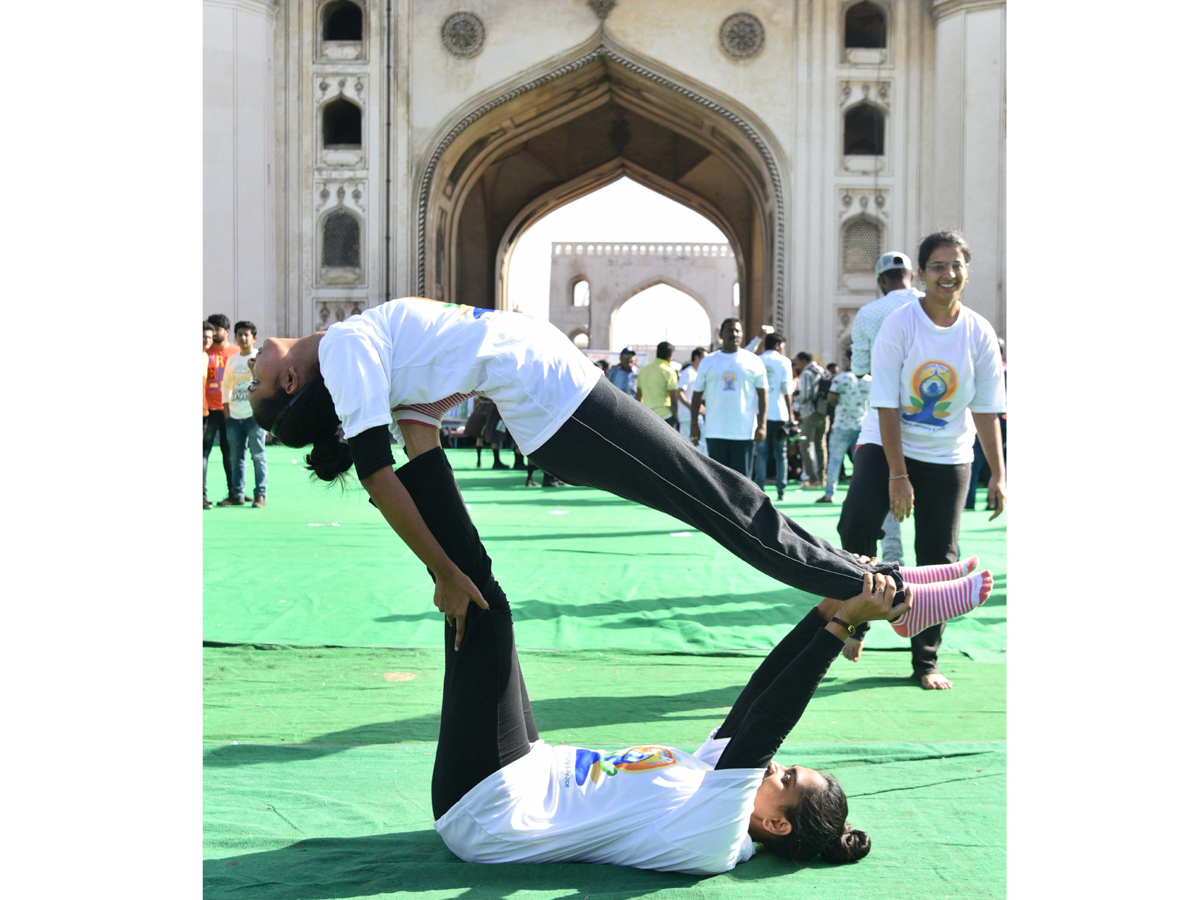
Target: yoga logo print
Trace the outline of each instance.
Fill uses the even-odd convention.
[[[593,784],[598,784],[604,776],[615,776],[619,770],[634,771],[645,771],[675,764],[677,760],[670,748],[652,745],[648,746],[631,747],[622,753],[603,754],[598,751],[579,748],[575,751],[575,784],[582,787],[587,780],[591,780]]]
[[[731,391],[735,390],[736,380],[736,374],[731,371],[727,371],[722,374],[723,391]]]
[[[950,402],[958,387],[957,374],[952,366],[937,360],[923,362],[914,372],[911,383],[910,405],[905,405],[901,420],[913,424],[921,424],[944,427],[949,413]]]

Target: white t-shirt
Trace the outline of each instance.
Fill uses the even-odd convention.
[[[757,389],[767,387],[766,369],[759,357],[740,347],[735,353],[713,352],[701,360],[693,390],[703,392],[708,439],[753,440],[758,410]]]
[[[919,303],[910,303],[893,312],[884,322],[872,348],[872,385],[869,411],[860,434],[859,443],[881,444],[877,408],[899,408],[903,450],[906,457],[931,463],[958,464],[972,461],[976,429],[968,412],[1005,413],[1005,391],[999,346],[992,326],[982,316],[962,306],[955,324],[945,328],[935,325]]]
[[[859,430],[868,410],[872,378],[870,374],[859,377],[848,371],[842,371],[835,376],[830,387],[830,393],[836,393],[838,397],[831,429]]]
[[[222,381],[222,392],[223,402],[229,404],[231,418],[244,419],[252,416],[253,412],[248,399],[247,387],[253,378],[247,362],[256,355],[257,350],[248,355],[237,354],[226,359],[225,372]]]
[[[690,365],[679,373],[678,388],[686,400],[690,403],[694,394],[694,385],[698,370],[696,365]],[[682,427],[684,423],[690,423],[692,417],[690,409],[682,404],[678,404],[677,420],[681,423],[680,431],[686,435],[687,430]]]
[[[526,315],[414,298],[391,300],[331,326],[318,345],[320,369],[347,438],[385,424],[400,441],[399,422],[438,425],[444,415],[468,397],[480,393],[494,401],[511,434],[526,455],[536,450],[563,425],[598,381],[602,374],[560,330]]]
[[[765,367],[767,380],[767,420],[783,422],[790,420],[788,396],[792,389],[792,361],[775,350],[768,350],[759,356]]]
[[[642,746],[611,753],[570,746],[552,746],[538,740],[527,755],[481,781],[434,824],[449,848],[463,861],[490,863],[517,862],[593,862],[702,875],[726,872],[755,853],[747,828],[755,797],[766,769],[713,769],[729,739],[713,740],[712,735],[693,755],[671,747]]]

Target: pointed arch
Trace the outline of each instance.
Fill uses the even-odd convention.
[[[507,232],[506,241],[532,223],[515,222],[521,209],[536,204],[537,199],[617,158],[636,163],[638,135],[656,129],[676,135],[680,146],[676,177],[667,179],[725,211],[745,268],[747,318],[781,325],[785,318],[788,280],[786,172],[778,161],[784,158],[783,149],[757,117],[730,98],[626,49],[599,30],[589,41],[541,67],[540,73],[502,86],[461,107],[443,122],[418,167],[421,176],[414,186],[417,220],[413,233],[415,292],[448,298],[461,290],[484,291],[495,304],[502,265],[501,232]],[[612,140],[614,149],[607,159],[596,159],[573,173],[554,173],[531,153],[513,162],[532,143],[574,125],[604,124],[611,114],[627,123],[632,145],[615,141],[609,128],[593,129],[602,137],[586,145],[600,154]],[[472,203],[476,210],[486,207],[503,220],[486,233],[488,274],[464,271],[458,246],[463,209],[486,173],[492,173],[486,189],[495,193],[497,181],[508,189],[520,179],[530,188],[524,197],[504,197],[513,207]],[[434,241],[443,215],[448,225],[442,252],[451,258],[440,258]],[[515,177],[495,178],[504,164]],[[630,173],[613,167],[611,179]],[[724,193],[711,186],[720,180]],[[442,280],[430,277],[441,270]]]

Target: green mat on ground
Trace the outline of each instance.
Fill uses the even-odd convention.
[[[872,835],[872,853],[857,866],[786,865],[763,853],[725,875],[704,879],[617,867],[581,865],[468,865],[454,858],[432,828],[429,783],[436,744],[441,683],[441,619],[432,606],[429,578],[354,485],[343,492],[309,484],[297,451],[271,446],[268,507],[214,509],[204,514],[204,890],[207,898],[538,898],[688,897],[721,900],[791,896],[911,900],[1000,897],[1005,895],[1005,519],[989,524],[983,511],[963,514],[962,551],[980,554],[997,577],[998,591],[981,610],[949,626],[940,661],[955,690],[923,692],[910,680],[907,644],[885,627],[875,627],[859,664],[838,659],[778,758],[836,773],[850,799],[851,822]],[[779,586],[671,518],[594,490],[523,488],[523,473],[474,469],[474,452],[450,453],[469,506],[511,600],[532,704],[544,740],[609,749],[652,741],[693,749],[720,720],[763,655],[818,598]],[[835,542],[841,490],[833,506],[812,506],[818,493],[793,491],[782,506],[810,530]]]
[[[474,468],[474,450],[456,450],[449,454],[474,520],[513,605],[520,646],[553,649],[602,648],[692,652],[719,649],[768,649],[820,598],[784,587],[731,555],[711,539],[668,516],[590,488],[523,488],[524,473]],[[429,575],[385,523],[355,480],[344,491],[310,483],[299,451],[269,446],[268,508],[228,507],[205,512],[204,639],[211,642],[359,646],[441,647],[442,619],[432,605]],[[962,555],[979,554],[996,575],[996,589],[984,608],[948,627],[943,649],[993,656],[1006,646],[1003,518],[989,524],[984,511],[963,513]],[[790,491],[781,507],[809,530],[834,542],[844,487],[830,507],[813,505],[819,492]],[[875,627],[869,639],[870,647],[904,649],[908,644],[885,627]],[[911,524],[904,529],[911,561]]]

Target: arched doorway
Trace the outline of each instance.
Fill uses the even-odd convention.
[[[684,287],[661,280],[637,290],[617,305],[612,312],[609,325],[612,349],[633,345],[651,346],[665,340],[677,345],[676,358],[684,362],[694,346],[710,347],[716,325],[709,310],[697,296]]]
[[[538,77],[482,101],[476,109],[448,124],[421,167],[414,253],[417,292],[434,298],[503,307],[503,259],[524,229],[549,211],[624,175],[672,197],[711,218],[728,236],[738,258],[743,317],[749,328],[764,322],[785,325],[786,269],[783,172],[775,160],[781,156],[768,132],[752,115],[729,100],[625,50],[599,34],[569,57],[548,65]]]

